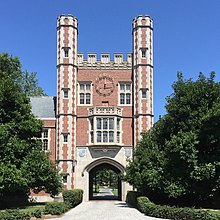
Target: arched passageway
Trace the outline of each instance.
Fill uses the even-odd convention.
[[[122,182],[120,177],[125,171],[125,167],[120,163],[119,162],[108,157],[102,157],[92,162],[85,167],[82,173],[83,177],[85,175],[84,174],[88,177],[87,182],[88,180],[88,193],[88,197],[86,197],[90,200],[99,199],[115,199],[120,200],[124,198],[125,196],[125,186],[124,182]],[[111,172],[116,177],[117,175],[117,185],[115,185],[114,186],[115,180],[113,184],[109,183],[111,190],[115,189],[117,190],[117,194],[113,197],[98,197],[93,195],[98,195],[94,193],[93,193],[95,185],[97,185],[96,178],[96,174],[103,171],[103,170],[107,170]],[[101,181],[97,182],[100,183],[100,182]]]
[[[122,194],[122,182],[120,176],[121,172],[118,168],[111,164],[107,163],[103,163],[96,166],[89,171],[89,199],[92,200],[121,200]]]
[[[75,186],[84,190],[84,201],[92,200],[97,199],[110,199],[106,197],[99,198],[101,197],[94,197],[93,192],[93,187],[95,184],[95,178],[94,180],[95,173],[100,172],[105,169],[109,170],[113,173],[120,177],[121,175],[125,173],[125,167],[120,162],[109,157],[101,157],[101,158],[94,160],[86,165],[83,169],[80,176],[78,176],[80,184],[80,185]],[[117,193],[116,197],[109,198],[111,199],[115,199],[125,201],[127,192],[129,190],[131,190],[130,186],[119,178],[118,180],[117,178],[117,189]]]

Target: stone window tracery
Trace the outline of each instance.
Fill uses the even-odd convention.
[[[97,145],[110,144],[114,145],[115,144],[121,144],[121,119],[120,114],[121,116],[121,110],[120,108],[112,107],[97,107],[93,108],[90,108],[89,121],[89,125],[90,132],[89,143],[92,144]]]

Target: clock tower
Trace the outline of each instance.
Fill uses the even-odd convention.
[[[57,21],[57,77],[56,150],[55,154],[57,163],[63,175],[63,184],[66,189],[80,188],[84,190],[84,200],[94,199],[93,192],[93,182],[94,176],[97,171],[107,167],[118,174],[125,172],[125,168],[129,160],[132,160],[133,154],[133,150],[141,137],[141,133],[150,129],[153,123],[153,50],[152,46],[153,32],[152,19],[148,16],[139,16],[133,20],[133,25],[132,34],[133,40],[132,53],[125,54],[119,53],[112,54],[106,53],[102,53],[99,60],[96,53],[88,53],[86,56],[78,51],[78,22],[76,18],[71,15],[60,15]],[[128,183],[119,179],[118,186],[118,200],[125,200],[127,191],[131,189]]]

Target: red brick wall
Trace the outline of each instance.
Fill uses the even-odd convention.
[[[56,160],[56,119],[52,120],[43,120],[43,127],[49,129],[50,129],[50,137],[47,138],[50,140],[49,143],[50,155],[50,159],[55,162]]]
[[[123,129],[122,137],[122,141],[124,145],[128,146],[132,146],[132,105],[127,106],[123,105],[123,106],[118,105],[119,101],[118,99],[119,95],[118,84],[120,82],[132,82],[131,77],[132,77],[132,73],[131,69],[125,70],[109,70],[101,69],[103,70],[87,69],[79,69],[77,77],[78,82],[88,81],[92,81],[92,94],[93,92],[92,101],[92,105],[80,106],[78,104],[77,111],[77,117],[78,115],[77,122],[77,129],[76,127],[77,135],[77,145],[80,146],[86,145],[88,143],[89,133],[88,134],[89,128],[89,123],[87,118],[79,118],[84,116],[88,117],[88,110],[90,107],[101,106],[104,104],[101,102],[109,102],[109,106],[118,106],[122,108],[122,131]],[[100,74],[104,74],[109,75],[114,79],[114,89],[113,93],[105,97],[101,95],[96,92],[95,87],[96,80]],[[77,94],[77,98],[79,97]]]

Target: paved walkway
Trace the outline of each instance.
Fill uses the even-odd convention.
[[[119,201],[90,201],[88,202],[84,202],[79,205],[65,214],[63,217],[59,218],[55,218],[52,220],[154,220],[158,218],[149,217],[145,216],[137,210],[135,208],[131,208],[126,205],[126,203]]]
[[[98,192],[97,196],[110,196],[114,195],[111,190],[112,189],[106,188],[100,188],[99,190],[99,194]]]
[[[98,199],[103,200],[117,200],[118,196],[116,196],[112,193],[112,189],[106,188],[101,188],[100,187],[99,192],[97,195],[93,195],[94,200],[100,200]]]

